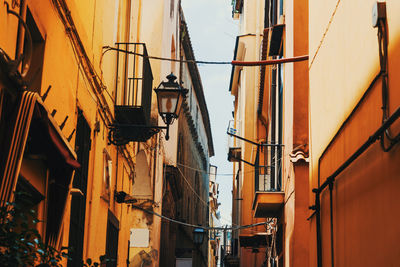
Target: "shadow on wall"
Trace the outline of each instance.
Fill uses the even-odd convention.
[[[157,260],[158,256],[158,251],[154,249],[153,249],[148,253],[144,250],[142,250],[133,257],[131,261],[129,266],[132,267],[148,267],[153,266],[152,264],[153,260]]]

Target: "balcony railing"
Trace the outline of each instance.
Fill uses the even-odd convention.
[[[255,170],[255,192],[278,192],[282,191],[282,164],[283,146],[279,144],[265,144],[262,146],[258,146],[256,155]]]
[[[148,57],[146,46],[144,43],[116,43],[117,47],[117,71],[115,103],[115,117],[116,123],[123,124],[149,125],[150,120],[151,108],[152,85],[153,79],[152,71]]]
[[[238,129],[231,127],[233,121],[231,121],[228,126],[227,133],[231,141],[229,144],[228,161],[233,162],[243,162],[254,167],[255,175],[255,192],[282,192],[282,164],[283,146],[282,144],[260,143],[252,141],[238,135]],[[237,142],[241,142],[243,141],[256,147],[256,156],[254,162],[251,162],[241,156],[241,146],[236,147]]]

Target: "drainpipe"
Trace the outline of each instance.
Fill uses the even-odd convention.
[[[23,54],[24,42],[25,30],[20,20],[18,23],[17,43],[16,45],[15,58],[16,59],[17,59]],[[26,20],[26,16],[27,6],[26,0],[21,0],[19,14],[22,19]]]
[[[320,206],[320,193],[318,189],[313,189],[313,193],[315,193],[315,206],[314,206],[316,217],[316,228],[317,248],[317,265],[318,267],[322,267],[322,249],[321,230],[321,225]]]
[[[369,137],[350,157],[325,180],[324,183],[317,188],[314,188],[312,192],[316,194],[315,205],[309,208],[314,209],[317,221],[316,223],[317,239],[317,255],[318,267],[322,267],[322,252],[321,231],[320,208],[320,195],[328,186],[331,187],[335,181],[336,177],[340,174],[349,166],[364,152],[373,144],[380,139],[385,132],[400,116],[400,107],[398,107],[394,113],[376,130],[374,134]],[[400,141],[400,137],[392,143],[392,147]]]
[[[142,15],[142,1],[140,0],[138,2],[139,7],[138,8],[137,25],[137,34],[136,38],[137,42],[140,42],[140,31]]]
[[[276,110],[277,76],[277,70],[275,65],[272,70],[271,85],[271,142],[272,144],[276,144]],[[276,151],[275,147],[271,150],[271,189],[276,189],[275,176],[276,169],[275,166]],[[277,23],[276,10],[277,7],[276,0],[272,0],[272,23],[271,27]],[[272,59],[276,59],[275,55]]]
[[[181,44],[183,40],[182,37],[182,20],[181,15],[182,17],[181,10],[181,0],[179,0],[178,4],[178,8],[177,21],[178,19],[177,26],[178,24],[177,39],[176,37],[178,44],[176,47],[178,47],[179,51],[179,56],[180,60],[179,65],[179,82],[181,86],[183,86],[183,82],[182,79],[183,79],[182,75],[183,55],[181,47]]]
[[[276,86],[276,80],[277,72],[275,67],[273,70],[272,68],[271,87],[271,143],[274,144],[276,143]],[[274,163],[276,162],[275,157],[275,147],[271,147],[271,159],[270,157],[271,163],[271,189],[275,189],[276,185],[275,184],[275,165]]]
[[[255,59],[260,61],[260,16],[261,18],[260,11],[261,13],[260,2],[263,0],[257,0],[256,5],[257,12],[256,13],[256,29],[255,34],[256,32],[255,45]],[[254,89],[254,118],[256,119],[254,120],[253,137],[256,141],[257,139],[257,119],[258,115],[257,111],[258,95]],[[254,83],[254,88],[259,84],[260,67],[258,66],[254,71],[254,79],[255,85]]]

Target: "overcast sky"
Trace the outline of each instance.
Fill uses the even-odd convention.
[[[229,120],[232,120],[233,102],[233,97],[230,95],[229,88],[231,69],[231,65],[206,65],[198,64],[210,118],[215,152],[215,156],[211,160],[211,164],[216,165],[218,169],[217,183],[220,183],[220,191],[219,200],[222,204],[219,208],[222,217],[221,224],[229,224],[231,220],[231,204],[232,176],[222,175],[232,173],[232,164],[227,161],[227,138],[226,131]],[[181,0],[181,3],[187,24],[196,60],[211,61],[231,61],[233,57],[233,51],[238,28],[237,23],[231,18],[231,0]]]

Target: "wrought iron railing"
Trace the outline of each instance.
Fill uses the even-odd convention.
[[[117,72],[115,102],[116,110],[118,109],[131,108],[139,110],[138,115],[139,117],[135,123],[142,124],[147,124],[150,120],[152,88],[153,76],[147,52],[146,45],[143,43],[116,43],[117,49]]]
[[[240,153],[236,153],[235,149],[240,149],[240,147],[237,148],[229,146],[228,160],[230,161],[243,162],[254,167],[255,175],[255,192],[282,191],[282,168],[283,144],[264,143],[260,143],[247,139],[236,134],[236,129],[232,128],[228,125],[227,133],[230,138],[234,138],[238,141],[243,141],[254,146],[256,149],[256,156],[254,162],[251,161],[245,158]]]
[[[255,192],[278,192],[282,191],[282,164],[283,146],[279,144],[263,144],[262,146],[258,146],[257,148],[255,166]]]

